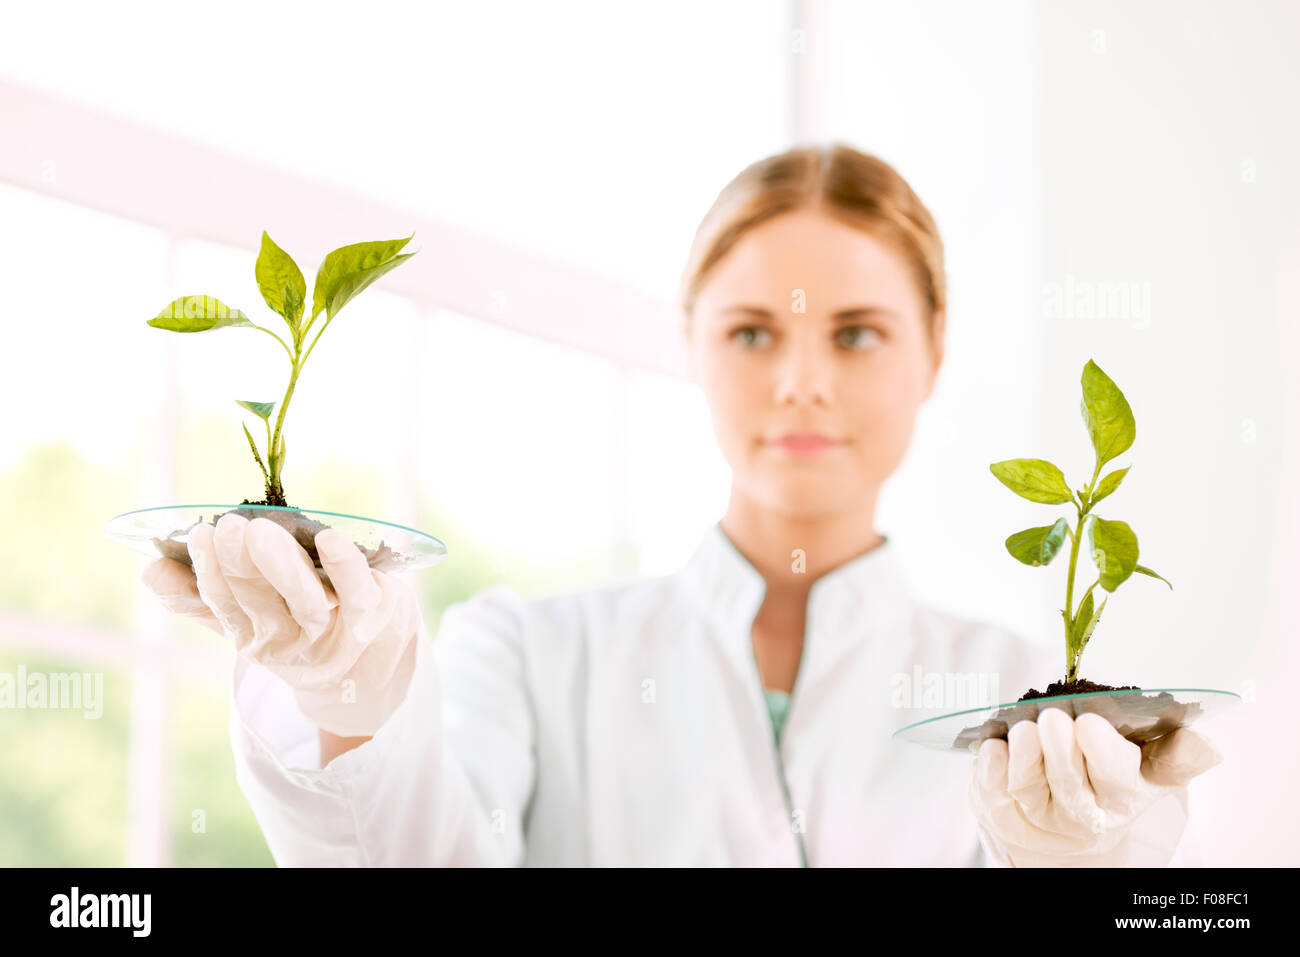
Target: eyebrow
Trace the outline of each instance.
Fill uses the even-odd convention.
[[[837,323],[866,318],[874,316],[898,319],[897,313],[893,310],[882,306],[869,305],[852,307],[839,310],[832,315],[832,321]],[[739,313],[763,320],[772,320],[776,317],[770,310],[763,307],[745,304],[738,304],[727,307],[721,311],[722,315]]]

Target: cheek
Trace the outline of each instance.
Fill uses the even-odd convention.
[[[848,405],[852,416],[850,425],[862,457],[891,467],[900,460],[910,440],[922,395],[922,388],[919,378],[904,368],[895,366],[868,377],[860,377],[851,388]]]
[[[886,415],[912,418],[923,399],[928,373],[928,361],[921,342],[900,342],[888,359],[875,365],[868,374],[856,377],[850,387],[856,392],[860,407],[872,410],[874,416]]]
[[[723,355],[711,355],[700,364],[700,383],[712,413],[719,440],[727,447],[735,447],[749,443],[762,426],[762,398],[764,385],[753,369],[743,369]]]

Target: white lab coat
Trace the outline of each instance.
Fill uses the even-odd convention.
[[[806,638],[784,732],[777,749],[752,648],[751,627],[764,595],[764,581],[715,523],[681,571],[609,587],[525,599],[499,584],[445,610],[436,642],[421,632],[415,672],[405,700],[372,740],[320,767],[317,730],[295,707],[290,688],[264,668],[237,656],[232,673],[231,737],[238,779],[278,865],[777,866],[962,865],[999,864],[967,803],[971,756],[931,751],[891,740],[890,733],[916,716],[897,708],[898,676],[924,672],[997,672],[1000,700],[1010,700],[1059,672],[1060,654],[991,624],[958,618],[909,597],[891,540],[814,581],[809,598]]]

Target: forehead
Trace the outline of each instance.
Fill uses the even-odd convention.
[[[700,289],[698,305],[703,308],[725,308],[738,298],[788,304],[795,290],[805,291],[809,309],[834,309],[844,305],[871,304],[889,305],[901,311],[921,309],[920,297],[908,262],[888,244],[862,229],[810,210],[782,214],[749,230],[714,267]]]

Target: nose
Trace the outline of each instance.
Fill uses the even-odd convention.
[[[829,404],[831,398],[830,387],[831,372],[827,360],[812,343],[793,337],[792,343],[781,358],[777,374],[776,401],[780,404]]]

